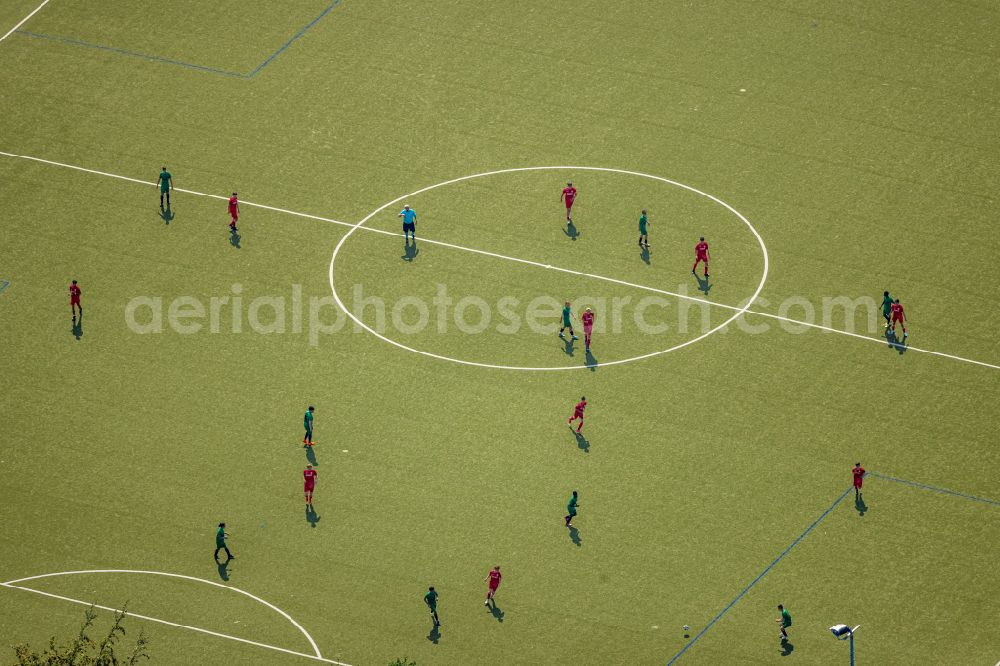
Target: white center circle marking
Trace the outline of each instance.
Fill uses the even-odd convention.
[[[527,371],[552,371],[590,369],[589,365],[570,365],[533,367],[484,363],[459,359],[413,348],[380,334],[360,320],[345,305],[337,292],[334,276],[334,266],[340,251],[351,235],[381,211],[404,200],[434,189],[465,181],[488,176],[520,172],[554,170],[592,171],[624,174],[646,178],[678,187],[708,199],[722,206],[745,224],[759,243],[763,259],[763,271],[758,286],[750,298],[725,321],[701,335],[666,349],[628,358],[599,363],[600,367],[629,363],[676,351],[695,343],[721,330],[747,312],[764,287],[768,274],[769,264],[767,248],[761,236],[747,218],[729,204],[712,195],[685,184],[665,178],[640,172],[606,167],[576,166],[536,166],[503,169],[465,176],[433,184],[396,198],[378,207],[350,228],[334,248],[329,265],[329,280],[333,297],[338,307],[359,326],[376,337],[401,349],[417,354],[463,365],[493,369]]]

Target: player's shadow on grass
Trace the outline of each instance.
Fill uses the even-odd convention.
[[[868,509],[868,508],[864,501],[863,497],[860,495],[856,497],[855,503],[855,507],[859,514],[859,516],[863,516]]]
[[[241,249],[241,237],[239,233],[235,230],[230,230],[230,242],[233,247],[237,249]]]
[[[574,545],[578,547],[582,547],[582,541],[579,535],[579,530],[575,527],[570,526],[568,530],[569,536]]]
[[[574,342],[573,337],[571,334],[569,337],[565,337],[561,338],[564,345],[564,349],[563,350],[569,357],[573,357],[575,351],[574,346]]]
[[[886,330],[885,335],[889,349],[897,351],[901,355],[907,351],[906,340],[898,338],[894,332],[891,330]]]
[[[316,513],[314,509],[311,505],[307,504],[305,510],[305,515],[307,522],[309,522],[311,527],[315,528],[321,517]]]
[[[585,453],[589,453],[590,444],[588,440],[580,433],[570,428],[576,440],[579,449],[580,449]]]
[[[696,273],[694,276],[698,283],[698,289],[707,296],[712,285],[709,282],[709,277],[699,277]]]
[[[427,639],[433,643],[437,644],[441,636],[438,625],[434,625],[428,634]]]
[[[218,572],[221,580],[225,581],[229,581],[229,576],[228,572],[229,560],[224,561],[226,562],[217,562]]]
[[[170,207],[160,211],[160,217],[166,222],[164,223],[169,225],[169,223],[174,219],[174,215]]]
[[[650,265],[650,254],[648,248],[642,247],[640,253],[640,257],[645,264]]]
[[[488,608],[495,619],[501,624],[504,620],[504,613],[496,604],[495,599]]]
[[[314,466],[314,467],[319,466],[315,454],[313,446],[304,446],[305,450],[305,454],[308,462]]]
[[[592,353],[590,349],[586,349],[586,366],[590,371],[595,372],[599,364],[596,358]]]
[[[71,331],[76,340],[80,340],[83,336],[82,321],[82,313],[74,320]]]
[[[417,248],[415,240],[411,245],[408,241],[404,247],[404,253],[401,257],[404,261],[411,262],[415,259],[419,251]]]
[[[795,648],[793,644],[786,640],[782,640],[781,645],[782,650],[780,653],[781,656],[787,656],[791,655]]]
[[[570,220],[564,229],[564,233],[569,237],[569,239],[574,241],[581,235],[577,229],[574,224]]]

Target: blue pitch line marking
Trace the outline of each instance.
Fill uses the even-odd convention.
[[[667,662],[667,666],[671,666],[706,633],[742,598],[772,569],[845,499],[853,488],[853,486],[846,490],[772,562],[720,612],[692,639],[672,658]]]
[[[874,472],[870,472],[865,476],[872,476],[878,478],[911,486],[922,489],[963,498],[993,505],[1000,506],[1000,501],[967,494],[947,489],[911,481],[890,476]]]
[[[20,30],[14,32],[19,35],[61,42],[67,44],[95,49],[143,59],[150,61],[179,66],[204,72],[236,78],[249,79],[254,77],[340,4],[341,0],[335,0],[284,44],[272,53],[254,69],[247,73],[236,72],[163,57],[89,42],[72,38]]]
[[[815,521],[741,592],[678,653],[666,665],[671,666],[680,657],[734,606],[751,589],[813,529],[849,494],[853,487],[848,489]],[[871,471],[866,473],[866,477],[873,477],[906,485],[921,489],[971,500],[993,505],[1000,506],[1000,501],[967,494],[943,488],[890,476]]]
[[[15,34],[36,38],[56,41],[68,44],[101,50],[144,59],[151,61],[180,66],[201,71],[239,78],[248,78],[243,74],[195,64],[154,55],[137,52],[119,48],[102,45],[65,37],[18,30]]]
[[[340,4],[341,0],[335,0],[316,17],[283,45],[275,51],[253,70],[247,75],[247,79],[253,77],[268,65],[290,46],[330,12]]]

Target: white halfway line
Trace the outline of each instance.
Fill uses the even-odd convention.
[[[0,42],[5,40],[31,18],[47,4],[50,0],[45,0],[37,7],[0,38]]]
[[[349,665],[322,657],[318,657],[312,654],[300,652],[222,633],[194,626],[176,623],[161,619],[136,613],[131,611],[126,611],[126,615],[140,619],[177,628],[185,629],[246,644],[268,649],[321,662],[343,666]],[[112,612],[120,612],[118,609],[72,598],[16,585],[5,583],[0,583],[4,587],[30,592],[51,598]]]
[[[603,281],[734,311],[742,308],[722,303],[603,276],[516,257],[509,256],[422,237],[421,242],[524,264],[555,271]],[[866,335],[791,318],[771,313],[747,309],[744,314],[751,314],[828,332],[835,333],[879,344],[887,344],[885,339]],[[14,154],[0,151],[0,156],[22,159],[155,187],[156,183],[31,156]],[[242,200],[240,205],[253,207],[353,228],[355,224],[329,218]],[[923,353],[1000,371],[1000,365],[936,351],[905,345],[905,351]],[[178,192],[228,201],[228,197],[179,188],[174,189]],[[369,232],[398,237],[403,234],[363,226],[359,229]]]

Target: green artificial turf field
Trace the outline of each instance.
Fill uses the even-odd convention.
[[[384,664],[405,654],[420,664],[847,664],[847,646],[830,637],[831,624],[858,624],[857,663],[994,665],[1000,658],[996,546],[1000,539],[998,404],[1000,397],[1000,242],[995,232],[1000,145],[1000,7],[986,0],[847,2],[392,2],[381,0],[140,4],[52,0],[0,42],[0,328],[4,396],[0,417],[0,663],[14,662],[11,645],[72,636],[88,602],[138,612],[125,625],[150,636],[152,664]],[[561,301],[597,312],[592,353],[556,336]],[[909,339],[885,337],[878,308],[886,288],[907,308]],[[33,11],[39,0],[8,0],[0,5],[0,36]],[[175,178],[170,210],[161,213],[154,184],[163,164]],[[404,202],[418,210],[416,243],[403,243],[397,215]],[[319,474],[313,511],[303,506],[301,471],[311,459]],[[689,273],[699,236],[711,243],[711,276]],[[221,520],[236,559],[218,567],[210,556]],[[505,574],[493,609],[484,608],[485,574],[497,563]],[[569,179],[580,191],[569,230],[558,195]],[[441,627],[435,631],[421,598],[430,584],[439,590]],[[302,412],[316,405],[316,447],[302,448]],[[590,402],[579,438],[565,424],[581,394]],[[225,200],[236,189],[242,202],[238,233],[229,234]],[[78,279],[85,315],[71,322],[67,286]],[[778,642],[777,603],[794,616],[789,642]],[[651,249],[637,248],[639,210],[649,210]],[[858,459],[870,473],[855,503],[850,470]],[[581,493],[573,530],[562,519],[572,490]]]

